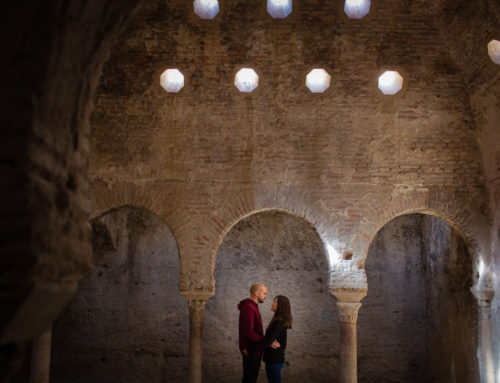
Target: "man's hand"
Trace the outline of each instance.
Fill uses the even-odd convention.
[[[274,340],[272,344],[270,346],[271,348],[276,349],[281,347],[280,343],[276,340]]]

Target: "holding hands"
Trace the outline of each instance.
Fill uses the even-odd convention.
[[[280,343],[276,340],[274,340],[270,346],[271,348],[276,349],[280,348],[281,347]],[[242,350],[243,355],[248,356],[248,351],[246,348]]]

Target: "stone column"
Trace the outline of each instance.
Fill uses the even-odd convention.
[[[491,302],[494,296],[494,291],[489,289],[480,288],[479,286],[475,286],[471,289],[478,302],[480,312],[481,360],[483,374],[485,383],[495,383],[495,372],[493,356],[492,330],[491,319]]]
[[[206,302],[206,299],[189,299],[190,321],[189,353],[189,364],[188,383],[202,383],[202,338],[204,314]]]
[[[333,289],[333,295],[337,300],[337,306],[339,310],[340,330],[340,383],[357,383],[357,321],[359,308],[361,307],[361,299],[365,297],[367,293],[367,288],[351,289]]]
[[[33,347],[31,365],[31,370],[30,383],[49,383],[51,354],[51,347],[52,327],[49,327],[47,330],[34,340]]]
[[[361,306],[361,303],[355,303],[337,302],[337,306],[339,310],[340,328],[340,383],[357,383],[357,333],[356,329],[357,323],[358,311]]]
[[[495,383],[495,377],[493,355],[492,333],[491,318],[491,301],[479,300],[480,312],[481,343],[481,350],[482,354],[483,366],[485,378],[485,383]]]

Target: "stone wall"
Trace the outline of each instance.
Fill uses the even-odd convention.
[[[427,324],[426,335],[428,362],[429,370],[434,382],[479,382],[480,373],[478,361],[478,304],[470,289],[473,283],[471,257],[467,247],[462,237],[446,223],[431,216],[425,216],[422,223],[424,250],[426,269],[425,277],[426,287],[426,316]]]
[[[481,86],[471,97],[471,104],[477,116],[478,133],[481,150],[482,160],[485,171],[486,182],[489,194],[490,222],[491,262],[485,264],[485,271],[489,272],[492,279],[492,284],[495,294],[492,306],[493,338],[495,355],[494,359],[498,377],[500,374],[500,295],[499,286],[500,264],[500,128],[500,98],[497,90],[500,85],[500,74],[497,73]],[[492,67],[496,66],[491,62]]]
[[[448,3],[444,1],[444,12],[438,18],[442,24],[441,32],[445,39],[449,42],[450,54],[454,57],[457,64],[462,70],[464,83],[468,89],[471,107],[475,121],[485,182],[488,193],[489,221],[489,240],[491,247],[487,253],[481,255],[484,259],[484,270],[487,278],[492,278],[490,285],[485,288],[495,290],[495,295],[492,307],[493,333],[493,340],[495,352],[494,362],[497,373],[496,380],[500,379],[500,304],[498,287],[499,283],[498,276],[500,272],[499,260],[500,248],[500,107],[499,93],[500,81],[499,66],[493,63],[489,58],[485,59],[487,51],[486,46],[493,39],[499,40],[498,29],[500,22],[500,3],[496,1],[472,2],[458,2]],[[483,33],[476,34],[479,29]]]
[[[359,382],[387,381],[392,382],[430,381],[430,372],[427,367],[427,351],[425,338],[427,322],[426,317],[426,289],[425,278],[426,268],[422,222],[421,215],[405,215],[392,220],[380,230],[372,244],[367,258],[368,294],[363,300],[358,319],[359,367]]]
[[[241,358],[238,346],[238,302],[249,296],[249,287],[256,282],[266,283],[268,290],[268,297],[264,304],[259,305],[265,329],[272,316],[271,304],[275,295],[285,295],[290,299],[293,318],[293,328],[288,331],[288,343],[286,351],[286,363],[283,373],[287,382],[333,382],[339,374],[339,332],[336,302],[328,293],[328,264],[322,242],[312,226],[304,219],[280,212],[263,212],[251,216],[237,223],[225,237],[218,251],[215,270],[216,286],[215,296],[208,301],[205,318],[203,368],[203,381],[207,383],[231,383],[241,380]],[[263,364],[259,382],[267,382]]]
[[[467,94],[462,79],[433,20],[433,7],[388,0],[369,20],[354,22],[338,17],[337,8],[329,2],[313,1],[296,5],[293,17],[274,21],[260,7],[256,12],[247,0],[225,3],[220,15],[212,22],[195,17],[190,3],[179,1],[150,3],[143,16],[136,19],[112,49],[102,75],[92,123],[91,147],[91,191],[94,215],[125,203],[144,206],[164,218],[178,240],[181,257],[181,289],[213,292],[215,252],[225,231],[242,217],[263,208],[281,208],[304,215],[339,254],[352,250],[354,262],[362,264],[370,241],[380,226],[398,214],[409,211],[431,211],[455,224],[479,253],[488,246],[487,207],[478,144]],[[402,68],[407,78],[405,90],[394,97],[383,97],[375,86],[380,69],[388,67]],[[332,76],[330,88],[323,94],[312,94],[304,85],[305,74],[314,67],[324,67]],[[252,94],[240,94],[233,84],[235,72],[243,66],[253,67],[260,76],[259,87]],[[178,94],[166,93],[158,83],[163,70],[176,67],[185,74],[185,86]]]
[[[79,293],[55,323],[53,330],[53,353],[51,382],[93,382],[97,383],[114,382],[184,382],[187,371],[189,314],[187,302],[178,292],[179,257],[174,237],[163,221],[151,213],[144,210],[126,207],[111,212],[98,219],[105,224],[115,240],[116,249],[104,253],[92,275],[81,282]]]
[[[179,269],[175,240],[163,222],[153,214],[136,208],[120,208],[98,219],[108,230],[116,249],[105,251],[93,275],[82,282],[80,292],[55,324],[51,381],[58,382],[162,382],[181,382],[185,380],[187,363],[188,312],[185,299],[178,295],[177,281]],[[359,382],[478,382],[476,302],[469,290],[472,283],[471,260],[463,240],[446,223],[432,216],[412,214],[398,217],[383,227],[373,242],[367,260],[369,291],[360,310],[358,324]],[[206,305],[203,348],[203,382],[237,382],[241,376],[241,358],[238,348],[238,301],[249,296],[248,287],[255,281],[265,282],[269,289],[268,298],[260,307],[265,326],[271,318],[270,306],[274,295],[282,294],[290,297],[294,319],[293,329],[289,331],[284,376],[288,382],[336,382],[339,375],[339,338],[338,315],[335,301],[328,292],[328,264],[322,242],[313,227],[302,218],[278,211],[267,211],[250,216],[237,223],[226,235],[218,251],[215,270],[216,292]],[[266,382],[263,370],[259,381]]]
[[[404,211],[431,211],[456,224],[479,255],[489,259],[493,251],[491,272],[498,274],[499,213],[498,202],[498,69],[485,58],[485,40],[498,26],[500,3],[491,0],[465,1],[385,1],[368,20],[353,22],[339,16],[337,4],[317,0],[297,5],[291,18],[277,22],[245,1],[224,2],[223,12],[213,24],[192,16],[191,1],[150,2],[146,11],[116,43],[103,72],[89,150],[89,121],[97,78],[113,37],[129,18],[138,1],[109,1],[31,2],[28,7],[12,3],[4,5],[1,14],[5,40],[3,68],[7,80],[2,88],[4,124],[1,134],[2,201],[1,282],[0,325],[2,350],[0,377],[8,370],[11,351],[49,326],[75,290],[76,282],[92,268],[89,241],[88,213],[95,215],[126,203],[149,207],[166,221],[179,240],[182,290],[213,291],[215,252],[226,229],[243,216],[261,208],[285,208],[305,216],[337,251],[354,250],[354,258],[361,267],[370,240],[383,223]],[[409,77],[403,94],[383,99],[375,88],[376,73],[382,66],[400,66]],[[254,65],[263,80],[256,93],[248,96],[237,93],[231,83],[237,66]],[[180,66],[187,75],[187,86],[178,96],[166,95],[158,86],[159,75],[167,66]],[[302,83],[307,70],[321,65],[332,74],[332,85],[324,96],[310,95]],[[498,296],[494,304],[495,339],[500,339]],[[91,156],[90,207],[87,168],[89,151]]]
[[[434,217],[415,214],[398,217],[383,227],[371,246],[366,265],[368,277],[369,291],[359,312],[358,327],[359,355],[359,382],[479,382],[479,371],[476,354],[477,346],[477,310],[475,300],[469,289],[472,285],[470,256],[462,239],[444,222]]]

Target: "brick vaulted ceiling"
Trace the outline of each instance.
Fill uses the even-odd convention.
[[[213,20],[200,20],[193,12],[192,1],[157,1],[144,5],[142,14],[131,23],[123,38],[112,49],[109,63],[104,68],[98,93],[107,97],[143,94],[156,78],[161,65],[188,69],[186,86],[193,95],[204,90],[213,97],[220,95],[220,89],[233,89],[233,76],[238,66],[255,66],[261,76],[261,83],[271,87],[275,99],[281,109],[294,105],[319,102],[303,94],[305,74],[314,67],[325,67],[332,77],[331,92],[340,97],[356,97],[356,106],[372,108],[376,77],[381,68],[388,67],[402,68],[406,72],[410,88],[430,90],[438,98],[445,89],[454,88],[465,105],[469,103],[467,95],[489,79],[498,76],[498,67],[489,60],[486,46],[489,40],[500,33],[500,5],[496,0],[464,1],[394,0],[374,1],[372,13],[362,20],[349,20],[342,15],[342,1],[295,0],[293,13],[284,20],[274,20],[265,12],[265,1],[241,1],[221,1],[221,13]],[[97,109],[97,113],[102,115],[106,111]]]
[[[207,61],[214,62],[219,59],[233,63],[244,62],[249,63],[256,59],[266,63],[283,61],[278,57],[289,49],[292,55],[297,48],[304,50],[304,64],[310,66],[326,64],[345,72],[339,61],[362,68],[362,55],[375,55],[378,66],[396,65],[402,67],[424,64],[429,75],[450,75],[461,82],[465,92],[472,92],[485,81],[498,75],[498,68],[488,58],[486,45],[493,38],[500,39],[500,2],[493,0],[468,1],[464,0],[396,0],[372,1],[372,12],[361,21],[350,21],[343,18],[341,12],[343,1],[339,0],[326,1],[294,0],[292,15],[284,20],[271,20],[265,12],[265,0],[259,1],[221,1],[221,12],[212,23],[221,33],[228,32],[236,37],[241,33],[246,39],[236,41],[220,40],[218,44],[228,44],[228,49],[210,50],[214,43],[209,20],[199,24],[192,12],[192,2],[159,1],[141,5],[146,22],[152,25],[151,43],[159,32],[153,23],[167,22],[173,24],[192,23],[201,34],[192,43],[200,43],[200,49],[191,49],[192,57],[188,59],[187,48],[169,46],[167,42],[174,41],[166,36],[164,45],[150,44],[146,47],[149,59],[160,59],[160,50],[179,49],[182,54],[175,58],[180,64],[182,55],[191,63],[195,63],[197,54]],[[256,30],[264,24],[275,29],[275,41],[267,41],[275,47],[281,45],[271,56],[252,56],[247,52],[251,44],[260,38]],[[379,36],[368,43],[376,45],[359,51],[358,57],[346,55],[346,45],[353,42],[348,40],[357,34],[361,36],[369,31]],[[296,31],[301,38],[303,46],[293,48],[288,42],[291,31]],[[123,47],[114,50],[115,54],[124,58],[130,51]],[[324,23],[318,23],[318,19],[329,20],[329,31],[324,30]],[[102,84],[105,92],[106,80],[104,76]],[[261,54],[269,54],[263,46]],[[346,39],[338,38],[342,34]]]
[[[192,1],[158,1],[144,5],[141,13],[113,45],[109,59],[103,67],[92,124],[90,173],[95,198],[118,193],[117,181],[150,194],[150,183],[171,192],[195,214],[225,209],[219,191],[231,186],[234,195],[257,184],[287,185],[314,194],[341,217],[346,197],[361,203],[360,208],[369,211],[368,207],[379,203],[378,195],[388,199],[377,207],[383,212],[391,201],[391,187],[444,192],[472,193],[466,200],[483,205],[475,211],[484,211],[484,179],[480,151],[469,96],[485,81],[498,77],[498,66],[491,62],[486,49],[488,39],[498,31],[499,4],[491,1],[463,2],[404,1],[398,0],[374,1],[371,13],[363,20],[349,20],[342,12],[343,1],[295,0],[292,14],[284,19],[273,19],[266,12],[265,1],[221,1],[220,12],[213,20],[202,20],[194,14]],[[405,91],[392,98],[383,97],[375,85],[382,68],[400,68],[407,80]],[[233,85],[235,71],[245,66],[254,67],[260,78],[258,88],[248,96],[240,94]],[[323,68],[331,75],[330,87],[323,95],[312,94],[305,86],[305,75],[313,68]],[[166,68],[177,68],[185,74],[185,87],[180,93],[168,94],[159,86],[160,75]],[[176,188],[183,182],[189,186],[190,201],[184,200]],[[213,205],[202,208],[194,200]],[[345,231],[352,230],[347,221]]]
[[[475,1],[468,1],[460,0],[456,1],[444,0],[436,3],[436,21],[442,36],[443,42],[455,64],[463,74],[465,89],[472,91],[492,77],[498,76],[499,70],[488,58],[486,45],[492,39],[500,39],[500,2],[495,0]]]

